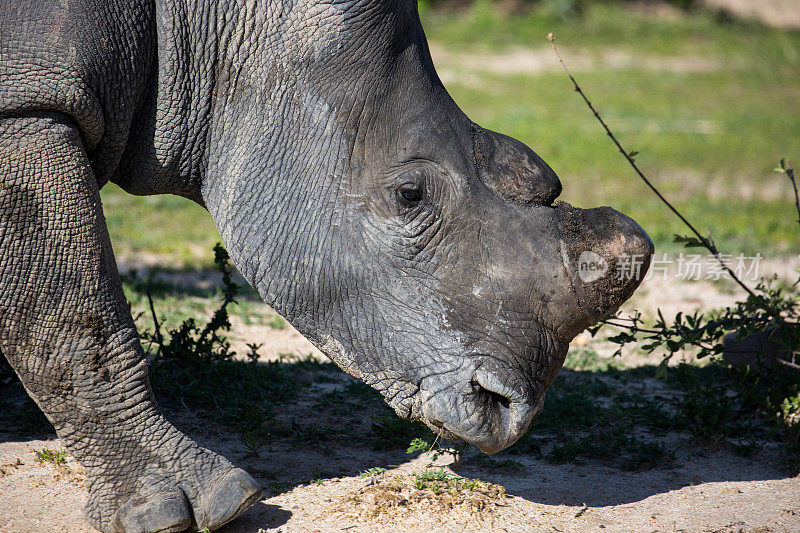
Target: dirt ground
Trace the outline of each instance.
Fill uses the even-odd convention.
[[[754,461],[722,453],[690,462],[680,469],[622,473],[611,468],[581,465],[529,464],[524,471],[513,476],[499,473],[486,480],[503,484],[509,494],[482,518],[458,508],[432,512],[410,508],[390,520],[356,521],[340,512],[341,503],[374,480],[350,475],[316,484],[308,483],[264,500],[220,531],[232,532],[423,531],[437,532],[464,531],[711,531],[739,532],[750,531],[800,531],[800,479],[787,478],[769,464],[775,459],[768,453]],[[22,462],[0,480],[3,504],[0,508],[0,532],[94,531],[83,522],[80,511],[85,499],[79,466],[72,461],[60,469],[35,463],[35,449],[58,446],[50,440],[0,444],[0,464]],[[327,459],[352,472],[354,465],[367,465],[364,459],[338,454]],[[424,457],[398,465],[390,474],[408,472],[423,467]],[[267,458],[266,462],[301,463],[305,459],[300,451],[289,457]],[[219,451],[226,451],[226,442],[203,443]],[[456,470],[461,475],[471,474],[468,465]]]
[[[753,18],[772,26],[792,28],[800,28],[800,2],[796,0],[702,0],[707,6],[725,9],[740,16]]]
[[[514,457],[522,464],[514,469],[487,468],[474,453],[456,464],[439,457],[439,462],[458,475],[504,486],[506,494],[490,498],[479,512],[462,502],[418,502],[413,505],[397,504],[386,514],[384,500],[377,513],[366,502],[372,494],[421,470],[431,459],[425,455],[412,459],[402,451],[381,452],[362,446],[321,442],[318,446],[274,445],[255,456],[244,453],[240,440],[225,435],[197,433],[191,435],[209,448],[222,453],[254,475],[265,487],[265,499],[222,530],[228,533],[272,531],[290,532],[461,531],[800,531],[800,478],[788,476],[780,467],[778,447],[767,444],[754,458],[742,458],[724,447],[683,447],[677,452],[677,468],[624,471],[600,464],[553,464],[522,455]],[[61,448],[59,440],[19,440],[0,433],[0,532],[93,531],[82,520],[81,510],[86,498],[82,468],[71,458],[58,467],[36,462],[36,450]],[[677,282],[671,270],[666,279],[649,279],[627,307],[652,312],[657,305],[669,312],[696,307],[713,308],[732,302],[737,294],[726,284],[699,281]],[[235,324],[235,337],[265,343],[264,352],[269,359],[282,352],[317,353],[294,329],[273,330],[265,326]],[[789,274],[800,267],[800,258],[764,263],[762,268]],[[601,341],[580,337],[575,344],[587,344],[603,355],[611,349]],[[292,472],[293,482],[280,486],[270,482],[275,471]],[[653,364],[643,355],[628,355],[623,358],[627,365]],[[363,477],[358,474],[379,464],[388,470],[376,477]],[[300,405],[299,412],[313,411],[312,407]]]

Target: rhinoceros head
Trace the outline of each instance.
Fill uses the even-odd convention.
[[[266,16],[288,30],[275,32],[272,44],[230,51],[215,86],[215,111],[204,196],[235,262],[264,298],[344,369],[377,389],[400,415],[423,422],[447,439],[469,441],[488,453],[503,449],[522,435],[543,405],[544,394],[563,362],[570,339],[617,307],[631,295],[647,267],[653,244],[637,223],[608,207],[580,210],[556,201],[562,187],[554,171],[525,144],[475,125],[450,98],[435,72],[414,3],[401,0],[394,2],[300,2],[291,10]],[[617,268],[632,263],[638,268]]]

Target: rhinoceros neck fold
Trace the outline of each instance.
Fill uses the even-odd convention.
[[[288,100],[271,101],[268,94],[255,92],[228,107],[238,119],[227,124],[218,124],[209,135],[209,161],[202,189],[204,200],[236,265],[267,302],[289,319],[304,312],[297,307],[300,301],[320,301],[310,296],[321,290],[322,273],[332,260],[331,253],[336,247],[335,218],[344,216],[340,202],[341,188],[348,175],[349,143],[346,133],[336,122],[336,113],[326,102],[311,94],[300,95]]]
[[[375,14],[363,9],[353,14],[354,2],[294,2],[248,3],[225,10],[200,3],[190,6],[201,14],[185,14],[173,4],[159,12],[159,31],[164,33],[162,55],[169,58],[160,68],[159,88],[168,94],[170,79],[189,76],[180,86],[190,88],[176,93],[169,106],[190,109],[169,133],[182,153],[175,163],[183,173],[200,183],[201,196],[237,266],[267,302],[291,320],[306,318],[311,311],[299,308],[301,302],[326,303],[336,299],[317,294],[334,290],[325,284],[325,272],[332,268],[334,250],[342,250],[338,228],[346,226],[345,217],[358,216],[358,198],[348,197],[348,181],[359,174],[352,157],[360,124],[374,94],[382,89],[379,70],[386,62],[380,59],[391,55],[385,46],[367,51],[363,45],[371,26],[392,15],[392,5],[376,2]],[[195,20],[193,29],[176,31],[170,20]],[[214,34],[201,43],[191,37],[205,31]],[[191,40],[190,53],[180,46],[181,41]],[[203,30],[196,20],[211,20]],[[191,70],[180,67],[189,62]],[[197,139],[188,145],[185,138]]]

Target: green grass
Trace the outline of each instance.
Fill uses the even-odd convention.
[[[492,0],[477,0],[468,7],[460,6],[457,10],[431,9],[423,4],[421,11],[422,21],[429,39],[443,41],[455,46],[478,46],[486,49],[501,50],[510,46],[538,46],[546,44],[545,36],[552,31],[564,46],[599,53],[598,48],[612,46],[639,52],[664,56],[680,55],[697,52],[721,54],[728,57],[738,57],[741,52],[750,57],[754,53],[770,59],[787,59],[797,61],[797,57],[784,47],[796,44],[797,35],[788,30],[776,30],[754,22],[736,19],[723,23],[711,12],[696,11],[662,16],[638,8],[613,3],[591,2],[583,16],[568,18],[556,16],[544,9],[535,9],[509,15]],[[753,53],[745,52],[749,46]]]
[[[522,139],[536,150],[560,175],[564,184],[563,199],[580,206],[611,205],[638,220],[662,250],[674,250],[672,234],[686,231],[636,178],[559,70],[501,75],[470,69],[470,55],[484,51],[496,53],[519,47],[541,50],[549,58],[545,34],[555,32],[566,60],[601,58],[610,53],[630,58],[621,67],[587,66],[584,59],[575,70],[580,82],[628,150],[639,150],[638,163],[699,228],[709,227],[722,250],[732,253],[796,254],[796,232],[789,180],[771,171],[778,159],[785,156],[800,161],[800,99],[800,32],[772,29],[748,22],[719,23],[712,13],[698,12],[662,17],[618,4],[592,4],[581,18],[564,19],[536,9],[527,14],[501,15],[485,0],[456,12],[421,10],[428,38],[448,50],[465,54],[456,64],[438,62],[438,68],[454,72],[446,86],[459,105],[477,123]],[[175,264],[209,264],[207,249],[220,238],[207,211],[183,198],[163,196],[133,198],[111,184],[101,191],[114,244],[121,256],[133,260],[145,253],[166,256]],[[744,183],[752,191],[771,191],[755,199],[741,192]],[[672,60],[678,67],[662,69],[665,60]],[[698,59],[710,68],[691,68]]]
[[[115,252],[119,257],[131,260],[140,260],[143,254],[163,256],[169,259],[170,264],[179,266],[187,264],[209,266],[213,264],[208,253],[215,243],[221,240],[212,219],[206,210],[193,202],[177,196],[161,195],[142,197],[130,196],[114,184],[108,184],[100,191],[105,214]]]
[[[387,469],[383,467],[372,467],[360,473],[359,476],[361,478],[366,478],[376,476],[381,474],[387,471]]]
[[[44,448],[40,451],[36,451],[36,462],[41,463],[48,463],[54,466],[58,466],[66,462],[67,452],[65,449],[53,450]]]
[[[613,5],[594,5],[582,19],[549,18],[536,11],[526,16],[506,17],[495,14],[481,0],[463,14],[426,13],[424,19],[429,39],[466,55],[456,63],[438,63],[449,71],[447,86],[456,101],[475,122],[516,137],[532,146],[559,174],[565,187],[561,198],[580,206],[610,205],[633,217],[646,229],[661,250],[674,250],[672,234],[687,232],[636,177],[559,69],[501,75],[470,69],[470,54],[488,50],[494,54],[519,45],[537,49],[550,58],[545,34],[555,31],[563,56],[585,66],[574,69],[579,82],[628,150],[638,150],[637,162],[689,218],[702,228],[708,227],[722,250],[734,253],[792,254],[797,252],[797,229],[790,185],[786,178],[772,171],[780,157],[800,158],[800,136],[796,135],[800,117],[800,33],[771,29],[750,23],[719,24],[710,14],[680,14],[668,19]],[[610,51],[630,58],[623,67],[586,66],[585,58],[601,58]],[[707,69],[690,67],[698,58],[711,66]],[[665,57],[672,58],[677,67],[662,69]],[[755,198],[744,193],[743,187],[762,195]]]
[[[413,473],[413,487],[417,490],[429,490],[435,494],[439,494],[447,492],[452,493],[475,490],[479,485],[479,480],[463,478],[442,468],[432,468]]]

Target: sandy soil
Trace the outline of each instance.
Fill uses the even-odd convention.
[[[707,6],[725,9],[740,16],[753,18],[773,26],[791,28],[800,28],[800,2],[796,0],[702,0]]]
[[[460,507],[432,512],[409,506],[386,518],[356,520],[348,510],[348,500],[375,481],[358,477],[355,473],[382,462],[391,469],[380,477],[406,474],[425,466],[426,457],[404,462],[402,457],[354,456],[338,448],[323,458],[328,468],[335,467],[346,473],[318,484],[307,482],[285,492],[266,498],[222,530],[226,532],[295,531],[582,531],[603,529],[613,531],[800,531],[800,479],[787,477],[774,466],[777,462],[775,450],[766,450],[754,459],[743,459],[726,451],[679,457],[683,464],[679,469],[625,472],[599,465],[557,465],[523,459],[524,468],[513,473],[493,472],[467,463],[454,470],[460,475],[477,477],[504,486],[508,493],[488,512],[478,515]],[[85,501],[82,470],[73,460],[59,468],[35,462],[35,450],[60,446],[55,441],[31,441],[23,442],[0,442],[0,466],[4,473],[0,479],[0,532],[68,531],[73,532],[93,531],[81,519],[80,509]],[[308,464],[321,461],[302,450],[281,450],[257,459],[244,459],[235,444],[221,439],[198,439],[205,445],[223,453],[258,477],[259,467],[281,465],[309,475]]]
[[[458,465],[438,460],[459,475],[502,485],[507,495],[491,499],[490,506],[479,513],[460,504],[442,508],[425,501],[412,505],[398,504],[393,513],[372,517],[354,502],[361,501],[372,485],[379,488],[399,477],[408,485],[408,475],[424,467],[429,460],[425,455],[412,460],[402,451],[378,452],[364,445],[320,442],[313,446],[277,444],[255,456],[246,455],[238,438],[200,431],[191,435],[207,447],[222,453],[252,473],[264,485],[266,498],[223,530],[227,532],[302,531],[589,531],[800,531],[800,478],[789,477],[781,470],[777,446],[768,443],[759,454],[749,460],[735,455],[727,448],[688,446],[679,449],[676,468],[626,472],[601,464],[557,465],[525,456],[514,456],[523,466],[512,471],[485,466],[476,455],[467,455]],[[82,520],[81,509],[85,499],[83,470],[72,458],[59,467],[36,462],[36,450],[61,448],[59,440],[22,440],[9,437],[0,430],[0,532],[69,531],[92,531]],[[629,306],[651,312],[658,306],[670,312],[701,307],[707,309],[731,303],[737,296],[729,285],[707,281],[677,282],[672,270],[665,281],[658,276],[647,281]],[[263,351],[270,360],[282,352],[319,353],[290,327],[278,331],[265,326],[234,325],[235,338],[266,343]],[[765,262],[762,267],[789,275],[800,266],[800,257],[778,262]],[[310,389],[306,399],[298,402],[298,412],[314,417],[311,399],[319,389]],[[588,344],[600,353],[611,353],[610,345],[581,336],[575,344]],[[376,478],[362,478],[358,474],[374,466],[383,466],[389,470]],[[623,361],[630,365],[654,363],[642,355],[627,355]],[[291,472],[291,483],[274,485],[275,472]],[[322,476],[330,479],[320,483],[309,482]]]
[[[625,472],[599,465],[557,465],[523,459],[524,468],[513,472],[490,472],[467,463],[453,469],[460,475],[477,477],[504,486],[508,495],[495,501],[494,507],[480,516],[460,507],[432,512],[414,507],[401,508],[399,513],[370,520],[356,520],[347,501],[375,481],[352,474],[382,460],[390,469],[382,478],[405,474],[423,468],[429,459],[422,457],[409,461],[398,461],[399,457],[355,457],[340,449],[323,459],[327,464],[349,474],[317,484],[306,482],[286,492],[266,498],[221,531],[227,532],[294,531],[302,532],[325,531],[594,531],[800,531],[800,479],[787,477],[773,466],[778,460],[774,450],[766,450],[754,459],[744,459],[725,451],[679,458],[684,464],[678,469]],[[0,442],[0,502],[0,532],[70,531],[75,532],[94,531],[82,521],[80,510],[86,499],[81,468],[73,460],[60,468],[36,463],[35,450],[60,446],[55,441],[31,441],[23,442]],[[259,467],[291,466],[308,475],[308,464],[320,461],[302,450],[285,450],[256,459],[244,459],[235,444],[221,439],[198,439],[205,445],[223,453],[258,477]]]

